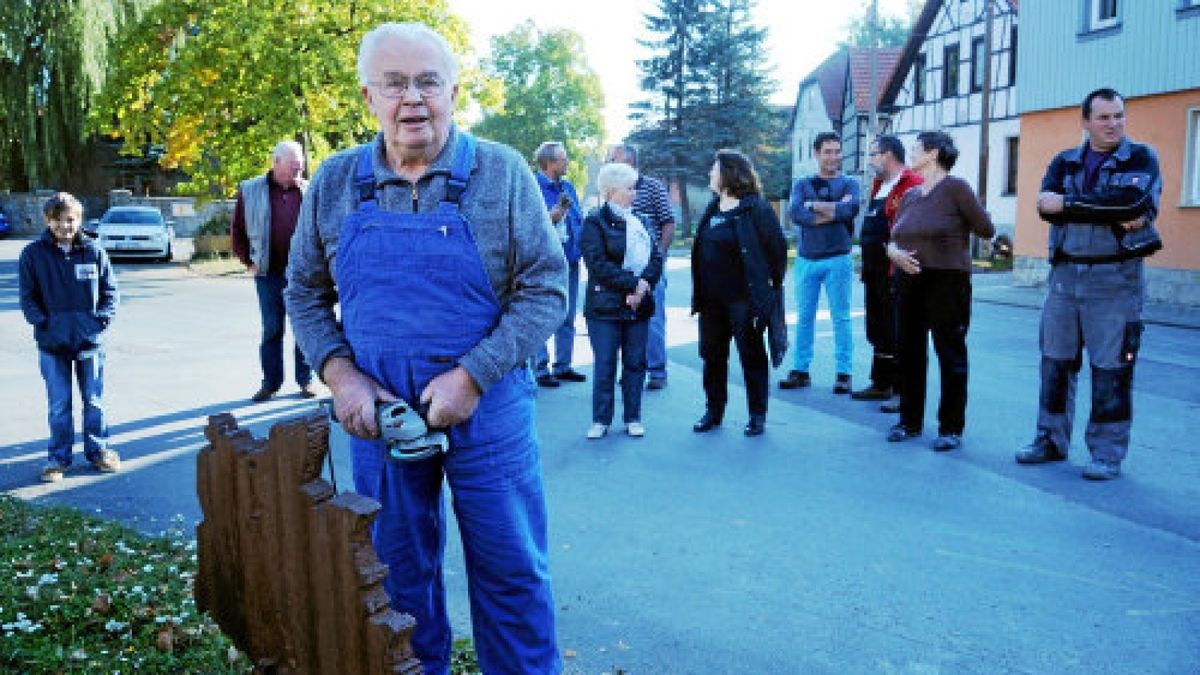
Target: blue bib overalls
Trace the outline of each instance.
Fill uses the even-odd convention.
[[[388,460],[382,442],[351,438],[355,488],[383,505],[373,526],[374,548],[390,570],[384,583],[394,607],[417,619],[412,644],[427,673],[448,673],[452,642],[442,579],[446,527],[441,482],[448,481],[462,538],[476,651],[486,673],[557,673],[560,669],[547,560],[545,503],[534,424],[533,383],[528,368],[518,367],[484,393],[472,418],[448,430],[450,449],[446,454],[415,462],[399,463]],[[396,213],[377,208],[371,145],[362,147],[355,180],[360,207],[345,218],[338,245],[336,275],[344,332],[360,369],[415,407],[423,388],[435,377],[455,367],[459,359],[495,328],[501,313],[469,225],[458,207],[475,159],[475,138],[460,134],[445,196],[434,213]]]

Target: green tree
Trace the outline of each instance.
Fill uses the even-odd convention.
[[[138,152],[141,143],[163,143],[162,167],[182,169],[191,179],[179,187],[181,192],[222,196],[233,194],[238,181],[265,170],[271,148],[281,139],[295,139],[303,145],[313,166],[333,151],[371,138],[377,127],[363,103],[355,68],[358,45],[364,32],[385,21],[423,21],[444,34],[458,53],[465,51],[468,33],[465,24],[450,12],[444,0],[297,0],[287,3],[252,0],[163,0],[122,36],[116,47],[115,69],[93,115],[92,129],[125,137],[127,152]],[[463,78],[467,89],[476,88],[479,79],[467,71]]]
[[[906,16],[901,17],[885,15],[879,15],[877,33],[872,30],[871,20],[872,0],[862,0],[859,13],[844,26],[846,37],[839,46],[860,47],[887,47],[895,48],[902,47],[908,39],[911,29],[924,4],[924,0],[908,0]]]
[[[657,13],[646,16],[646,28],[657,37],[641,42],[655,53],[638,64],[642,72],[641,87],[650,97],[636,105],[631,118],[637,125],[628,140],[642,148],[643,169],[674,180],[705,184],[715,149],[736,147],[746,153],[761,171],[766,164],[776,162],[781,140],[768,101],[776,85],[761,57],[765,50],[766,30],[753,24],[754,0],[659,0]],[[684,190],[684,214],[691,212]]]
[[[135,20],[153,0],[4,0],[0,15],[0,188],[22,191],[46,187],[69,188],[81,169],[78,158],[86,155],[85,123],[96,95],[104,84],[109,58],[109,44],[123,27]]]
[[[474,129],[481,136],[508,144],[530,159],[535,149],[544,141],[562,141],[573,160],[568,176],[581,190],[586,176],[586,164],[581,159],[598,153],[604,134],[602,113],[604,99],[600,81],[585,59],[583,42],[578,34],[568,29],[556,29],[542,32],[529,20],[507,33],[493,38],[490,55],[483,64],[484,73],[503,83],[503,104],[499,109],[487,112]]]

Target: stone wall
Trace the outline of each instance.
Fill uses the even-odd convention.
[[[1145,265],[1147,293],[1146,301],[1176,304],[1192,307],[1200,307],[1200,271],[1165,268]],[[1047,259],[1027,256],[1018,256],[1014,262],[1013,274],[1014,284],[1024,286],[1045,287],[1049,272]]]
[[[211,200],[200,202],[191,197],[144,197],[134,196],[127,190],[114,190],[106,197],[82,197],[86,219],[99,218],[111,206],[151,206],[159,209],[167,219],[173,221],[177,236],[191,237],[200,226],[219,213],[232,214],[234,200]],[[33,235],[42,231],[45,227],[41,204],[54,193],[50,191],[39,191],[34,193],[0,193],[0,208],[8,217],[17,235]]]

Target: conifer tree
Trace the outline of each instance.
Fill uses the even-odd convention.
[[[645,27],[654,37],[641,42],[653,51],[653,57],[638,62],[642,73],[641,87],[648,95],[630,116],[636,126],[628,140],[641,148],[642,168],[649,173],[694,184],[705,185],[715,150],[728,147],[740,149],[751,157],[760,171],[778,155],[778,125],[767,102],[775,87],[764,57],[766,30],[753,24],[754,0],[659,0],[656,13],[646,15]],[[689,211],[685,194],[684,213]]]

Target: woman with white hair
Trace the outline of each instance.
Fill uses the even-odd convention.
[[[636,192],[637,171],[624,163],[607,163],[598,172],[597,184],[604,203],[589,214],[583,223],[580,245],[588,276],[584,312],[594,356],[592,422],[586,437],[593,440],[603,438],[613,420],[616,368],[619,351],[622,364],[622,390],[623,419],[629,436],[640,437],[646,432],[641,421],[641,399],[646,367],[645,357],[649,320],[654,310],[652,289],[662,274],[662,257],[645,226],[629,209]]]

